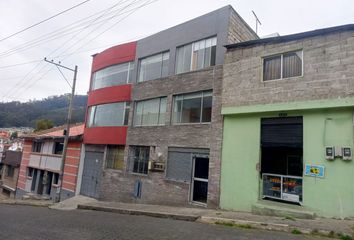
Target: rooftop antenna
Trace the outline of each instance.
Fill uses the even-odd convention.
[[[259,19],[253,10],[252,11],[252,12],[256,20],[256,34],[258,34],[258,24],[262,25]]]

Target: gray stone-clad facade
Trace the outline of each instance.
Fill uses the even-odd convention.
[[[140,59],[165,51],[169,51],[169,61],[168,76],[163,78],[133,84],[133,100],[130,111],[127,138],[127,143],[125,149],[125,166],[123,170],[103,169],[103,175],[100,188],[99,198],[110,201],[116,201],[174,205],[186,205],[191,203],[191,181],[184,182],[167,179],[167,162],[170,148],[193,149],[197,152],[207,152],[209,157],[208,198],[207,207],[217,207],[219,203],[219,191],[222,133],[221,99],[223,68],[225,50],[224,45],[246,40],[258,39],[257,35],[251,29],[229,5],[220,9],[145,38],[137,42],[136,65],[137,67]],[[197,92],[212,89],[212,114],[210,123],[172,124],[173,97],[178,94],[183,94]],[[217,38],[215,65],[204,69],[179,74],[175,74],[176,70],[176,53],[177,47],[214,36]],[[137,101],[152,99],[158,97],[167,97],[167,104],[165,118],[165,124],[161,126],[133,126],[134,110]],[[164,164],[164,171],[149,171],[147,175],[132,173],[131,168],[131,160],[129,156],[132,146],[150,146],[150,161],[158,161]],[[133,195],[137,180],[141,181],[141,197],[137,198]],[[137,82],[138,68],[136,67],[133,74],[136,83]]]
[[[354,26],[347,26],[348,30],[343,30],[343,27],[326,30],[326,35],[315,31],[311,33],[302,33],[304,36],[297,39],[277,41],[269,41],[265,43],[230,49],[226,55],[224,68],[223,91],[223,107],[231,107],[249,105],[273,103],[282,103],[298,101],[305,101],[325,99],[334,99],[354,96]],[[262,81],[262,58],[267,56],[294,51],[302,49],[303,55],[303,75],[301,76],[278,80]]]

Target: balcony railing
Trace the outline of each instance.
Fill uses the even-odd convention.
[[[263,186],[263,198],[268,198],[281,200],[285,201],[298,203],[302,204],[302,185],[303,181],[302,177],[284,175],[272,174],[267,174],[262,174]]]

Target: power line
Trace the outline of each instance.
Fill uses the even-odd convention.
[[[107,12],[107,10],[111,10],[115,5],[114,5],[110,7],[84,18],[49,33],[44,34],[36,38],[26,42],[18,45],[6,51],[2,52],[0,52],[0,56],[1,58],[9,56],[14,54],[20,52],[24,51],[33,47],[35,47],[49,41],[51,41],[64,37],[70,34],[74,33],[79,30],[85,29],[89,26],[94,25],[93,23],[92,25],[92,19],[89,19],[103,12]],[[108,14],[108,17],[110,14],[114,14],[117,10],[115,10]],[[97,22],[94,24],[98,24],[105,21],[107,19],[105,19],[100,22]],[[125,1],[121,1],[118,5],[127,2]]]
[[[123,13],[121,13],[117,16],[123,15],[125,13],[129,13],[111,26],[100,33],[93,38],[88,41],[92,41],[98,37],[120,22],[122,21],[129,16],[139,9],[154,2],[159,1],[157,0],[153,0],[155,1],[148,0],[139,6],[135,8],[129,10]],[[17,91],[17,94],[11,99],[15,99],[18,96],[25,92],[40,80],[49,72],[52,70],[50,68],[48,71],[44,73],[41,77],[31,82],[32,78],[26,83],[21,87],[25,87],[26,84],[27,86],[27,87],[21,91]],[[120,11],[136,3],[137,2],[142,2],[136,0],[119,10]],[[102,22],[103,22],[99,27],[109,20],[113,18],[111,16],[111,18],[103,20]],[[59,49],[62,47],[60,47],[50,53],[51,54],[55,52]],[[43,68],[39,70],[37,74],[43,70],[45,68]],[[85,44],[81,45],[77,50],[84,46]],[[86,37],[92,33],[94,31],[91,31]],[[63,55],[63,52],[60,54],[59,55]],[[67,48],[64,52],[68,50]],[[94,19],[97,20],[97,19],[98,18]],[[76,45],[76,44],[77,43],[73,44]]]
[[[41,21],[23,29],[8,36],[4,38],[0,39],[0,42],[10,38],[23,32],[41,24],[50,20],[71,10],[80,6],[89,1],[91,0],[86,0],[76,5],[58,13],[52,16]]]

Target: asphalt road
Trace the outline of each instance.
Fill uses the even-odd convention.
[[[321,239],[307,236],[302,236],[278,232],[263,231],[251,229],[242,229],[231,227],[204,224],[193,222],[180,221],[168,219],[155,218],[144,216],[135,216],[93,211],[76,210],[74,211],[65,211],[51,210],[47,208],[13,205],[0,205],[0,239],[12,240],[13,239],[19,240],[26,239],[36,240],[49,239],[72,240],[108,239],[133,240],[209,240],[240,239],[238,240],[253,239],[276,240],[285,239],[289,240],[302,239]]]

